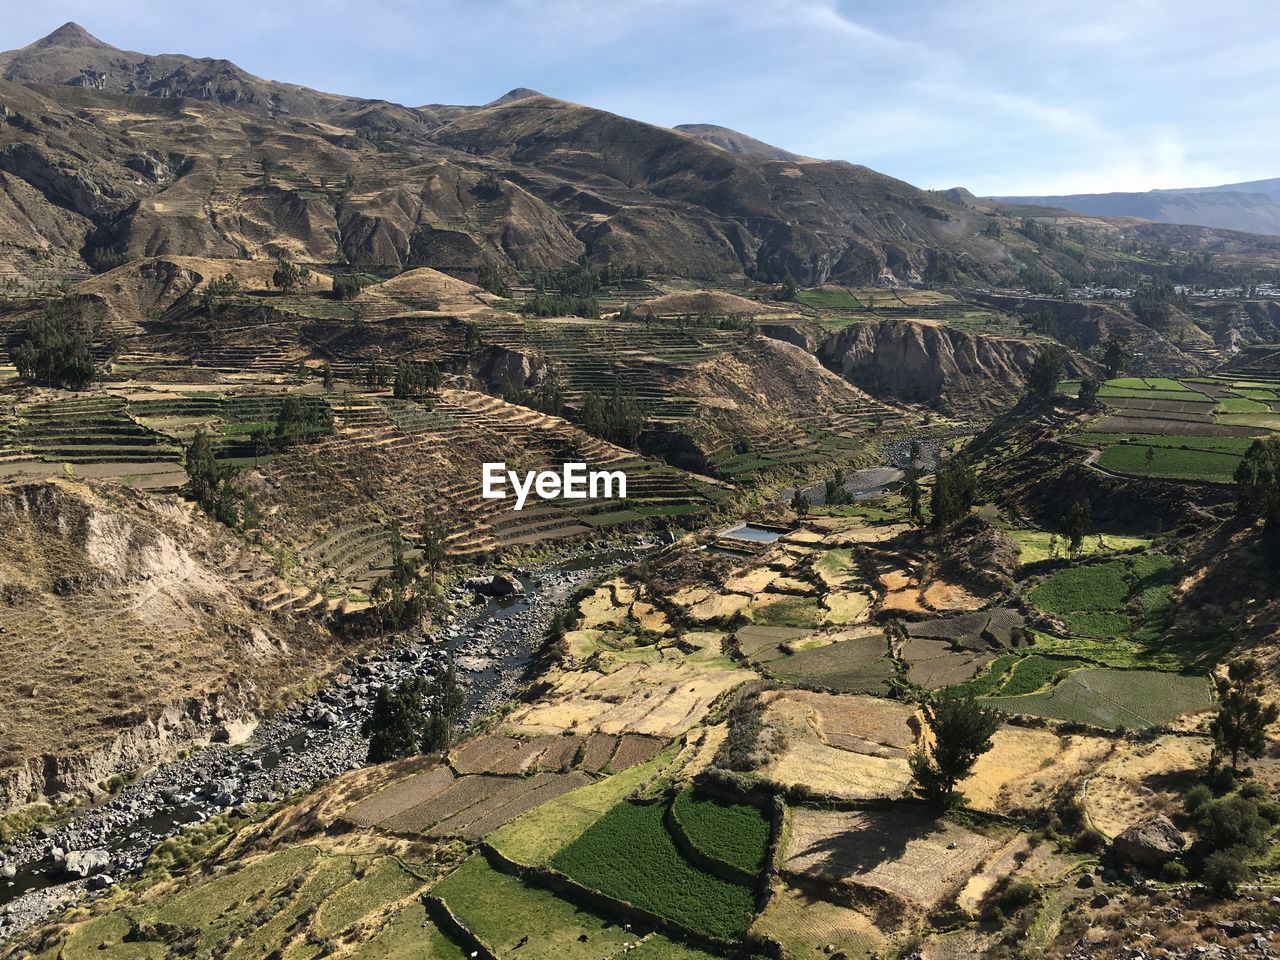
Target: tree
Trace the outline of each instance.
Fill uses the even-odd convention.
[[[219,481],[219,466],[215,457],[211,439],[202,427],[197,429],[190,444],[186,447],[185,468],[193,497],[206,511],[211,512]]]
[[[284,397],[278,412],[274,432],[277,443],[284,446],[303,437],[332,432],[332,416],[327,407],[321,402],[304,402],[303,398],[297,394],[289,394]]]
[[[919,472],[913,463],[907,470],[903,488],[903,494],[908,510],[908,515],[912,522],[918,525],[922,525],[924,521],[922,505],[922,488],[919,482]]]
[[[635,447],[643,430],[646,419],[646,412],[632,389],[623,387],[620,380],[616,378],[608,396],[592,390],[584,396],[581,411],[581,421],[584,430],[600,438],[625,447]]]
[[[485,263],[478,269],[477,284],[489,293],[505,298],[511,298],[511,290],[497,269],[491,263]]]
[[[383,684],[377,690],[371,712],[362,727],[362,733],[370,739],[367,760],[371,763],[379,763],[417,754],[419,746],[414,712],[402,690],[393,691]]]
[[[812,505],[809,497],[801,489],[797,488],[794,492],[791,501],[791,507],[792,511],[799,515],[803,516],[809,512]]]
[[[309,286],[311,275],[308,267],[295,265],[281,254],[276,260],[276,266],[272,278],[272,285],[286,294]]]
[[[438,367],[433,363],[423,364],[402,359],[398,362],[393,383],[393,397],[403,399],[422,399],[440,388],[442,378]]]
[[[1101,382],[1095,378],[1086,378],[1081,382],[1078,396],[1082,406],[1086,409],[1094,409],[1097,405],[1097,399],[1101,386]]]
[[[957,456],[940,466],[937,471],[930,502],[934,531],[940,534],[954,523],[968,514],[976,499],[976,477],[963,457]]]
[[[446,531],[439,518],[425,508],[420,533],[421,562],[427,571],[429,587],[434,591],[439,570],[447,555],[446,544]]]
[[[482,175],[473,189],[477,196],[483,199],[491,200],[501,196],[501,181],[493,172],[487,171]]]
[[[430,688],[432,704],[431,719],[428,725],[428,734],[431,739],[431,746],[423,745],[426,750],[445,750],[452,744],[454,724],[465,702],[464,693],[458,681],[456,667],[451,653],[445,670],[434,678]]]
[[[198,505],[208,514],[229,527],[240,526],[245,502],[244,494],[235,483],[236,471],[232,466],[217,461],[210,436],[200,427],[186,449],[184,465],[193,497]]]
[[[1091,523],[1091,509],[1089,501],[1085,499],[1077,499],[1071,505],[1063,516],[1060,525],[1060,531],[1067,541],[1069,554],[1073,559],[1079,555],[1085,536]]]
[[[1064,354],[1060,347],[1052,346],[1042,351],[1033,363],[1027,376],[1025,396],[1036,401],[1045,402],[1052,400],[1064,373]]]
[[[228,300],[242,293],[242,287],[239,281],[233,274],[229,272],[221,276],[209,280],[201,290],[199,296],[201,305],[211,318],[216,317],[222,305]]]
[[[1242,518],[1251,520],[1263,515],[1280,499],[1280,441],[1274,438],[1252,441],[1233,474],[1237,489],[1237,510]]]
[[[797,300],[798,290],[797,282],[794,277],[788,272],[784,277],[781,284],[778,295],[779,300],[790,302]]]
[[[343,301],[350,301],[356,299],[363,289],[363,283],[360,277],[352,274],[342,274],[334,277],[332,289],[334,298]]]
[[[1102,361],[1105,368],[1107,379],[1113,379],[1119,376],[1127,367],[1130,356],[1130,352],[1127,342],[1113,335],[1108,338],[1104,346]]]
[[[1247,658],[1229,663],[1226,676],[1216,679],[1219,709],[1210,726],[1210,733],[1214,741],[1214,749],[1211,763],[1219,762],[1223,754],[1229,758],[1232,772],[1237,770],[1241,754],[1253,758],[1261,757],[1266,747],[1266,729],[1280,717],[1280,706],[1262,701],[1262,669],[1257,660]]]
[[[945,809],[960,801],[962,797],[956,790],[956,785],[968,776],[979,757],[992,747],[992,737],[1001,723],[999,712],[982,706],[973,697],[945,694],[934,702],[924,704],[922,709],[933,739],[932,750],[919,747],[911,757],[911,767],[918,789],[928,802]]]
[[[43,385],[83,391],[93,380],[96,372],[90,350],[89,337],[83,317],[81,300],[68,297],[45,302],[39,314],[27,322],[24,340],[13,350],[11,356],[19,376]]]

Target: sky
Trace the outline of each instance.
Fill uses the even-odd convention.
[[[132,0],[45,0],[38,4],[12,4],[0,21],[0,50],[23,46],[72,19],[101,39],[124,49],[223,57],[258,75],[329,91],[405,103],[484,103],[517,86],[661,125],[715,122],[804,155],[860,163],[926,188],[966,187],[981,195],[1054,194],[1196,186],[1280,176],[1280,5],[1273,0],[1069,0],[864,0],[307,0],[218,0],[198,4]]]

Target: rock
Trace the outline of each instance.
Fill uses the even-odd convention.
[[[16,875],[16,867],[10,863],[6,863],[0,867],[0,878],[7,879],[13,879]]]
[[[1165,815],[1158,814],[1129,827],[1113,841],[1112,848],[1117,857],[1123,861],[1144,867],[1158,868],[1176,858],[1186,846],[1186,838]]]
[[[490,596],[501,597],[523,594],[524,590],[523,584],[512,574],[499,572],[488,578],[477,578],[474,588],[480,593]]]
[[[115,885],[116,881],[109,875],[102,872],[91,877],[88,882],[88,888],[91,890],[99,890],[106,889]]]
[[[1089,889],[1095,886],[1096,881],[1093,875],[1089,874],[1083,874],[1078,880],[1076,884],[1077,888],[1084,889]]]
[[[107,851],[99,849],[72,851],[65,854],[59,864],[60,869],[68,876],[80,878],[85,878],[103,871],[110,865],[110,859]]]

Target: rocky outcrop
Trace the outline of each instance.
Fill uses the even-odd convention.
[[[933,405],[945,410],[988,412],[1008,406],[1022,391],[1027,372],[1044,346],[1034,341],[971,334],[928,321],[886,321],[854,323],[824,341],[817,354],[823,364],[879,399]]]
[[[119,773],[139,770],[171,758],[181,750],[200,744],[243,738],[244,732],[254,729],[257,699],[252,690],[239,690],[199,700],[192,699],[164,707],[154,717],[141,719],[105,745],[85,752],[62,754],[45,754],[0,774],[0,814],[27,804],[47,800],[62,800],[91,795],[101,782]],[[240,730],[240,738],[229,735]]]
[[[1020,549],[1002,528],[978,515],[974,514],[965,518],[947,532],[945,550],[940,571],[946,579],[959,582],[982,595],[999,594],[1013,587],[1013,575],[1018,565]]]
[[[1116,856],[1125,862],[1148,868],[1158,868],[1180,855],[1186,845],[1186,838],[1166,816],[1157,814],[1128,828],[1113,840],[1112,849]]]

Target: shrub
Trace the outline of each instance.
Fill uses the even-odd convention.
[[[1213,852],[1206,858],[1202,872],[1203,882],[1214,895],[1221,897],[1234,894],[1240,885],[1249,879],[1249,871],[1242,860],[1248,851],[1236,849],[1227,849]]]
[[[1169,883],[1179,883],[1187,880],[1189,873],[1185,865],[1179,861],[1175,860],[1166,863],[1162,866],[1160,874],[1162,880]]]
[[[360,293],[363,288],[363,284],[360,277],[354,275],[346,274],[333,277],[333,294],[335,298],[344,301],[354,300]]]

